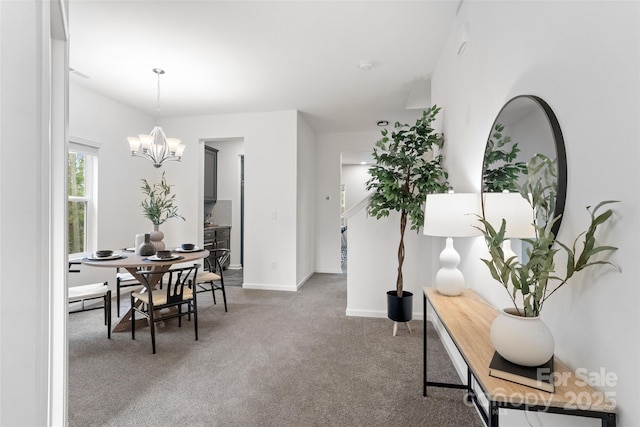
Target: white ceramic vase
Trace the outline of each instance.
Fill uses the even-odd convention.
[[[549,327],[538,317],[526,317],[518,315],[515,308],[507,308],[502,310],[491,326],[490,335],[492,343],[496,351],[505,359],[513,363],[524,366],[538,366],[547,362],[554,355],[554,339]]]
[[[157,251],[166,249],[165,248],[165,243],[163,242],[164,234],[163,232],[159,230],[159,225],[154,224],[153,230],[150,234],[151,240],[156,250]]]

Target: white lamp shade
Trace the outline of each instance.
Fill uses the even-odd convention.
[[[150,150],[151,146],[154,142],[154,138],[150,135],[139,134],[138,137],[141,143],[143,150]]]
[[[176,152],[178,147],[181,144],[181,140],[180,139],[172,138],[166,138],[166,141],[169,147],[169,149],[172,154]]]
[[[423,232],[425,235],[445,237],[474,237],[483,234],[476,227],[480,226],[479,217],[481,213],[481,203],[480,194],[472,193],[438,193],[427,195],[425,207],[425,215]]]
[[[137,152],[139,148],[141,143],[138,137],[129,137],[126,139],[128,139],[130,146],[130,150],[133,152]]]
[[[505,238],[531,238],[535,237],[535,229],[533,225],[534,213],[533,209],[527,200],[522,197],[519,193],[504,192],[502,193],[483,193],[484,207],[484,214],[485,220],[491,224],[496,230],[500,229],[502,220],[506,220],[506,225]]]

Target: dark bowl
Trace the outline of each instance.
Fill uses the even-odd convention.
[[[182,249],[185,250],[193,250],[195,247],[195,245],[191,243],[183,243],[181,246]]]
[[[160,251],[156,251],[156,254],[157,258],[163,259],[165,258],[169,258],[173,255],[172,254],[170,250],[158,250]]]
[[[112,250],[97,250],[95,253],[97,257],[108,257],[114,254]]]

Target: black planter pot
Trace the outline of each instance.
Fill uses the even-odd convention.
[[[413,297],[413,293],[403,290],[401,298],[397,297],[397,291],[387,291],[387,310],[389,319],[398,322],[407,322],[412,319]]]

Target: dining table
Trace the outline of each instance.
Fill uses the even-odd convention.
[[[148,281],[139,273],[144,270],[149,271],[168,271],[173,265],[189,263],[195,264],[199,260],[209,256],[209,251],[205,249],[182,250],[181,248],[177,248],[172,251],[170,258],[159,258],[155,255],[151,256],[143,256],[127,250],[115,251],[111,256],[103,257],[98,257],[93,254],[86,257],[82,258],[82,264],[93,267],[108,268],[121,268],[125,269],[145,287],[147,292],[154,290],[162,275],[149,275]],[[130,316],[131,314],[131,307],[126,314],[122,316],[114,328],[112,332],[125,332],[131,330]]]

